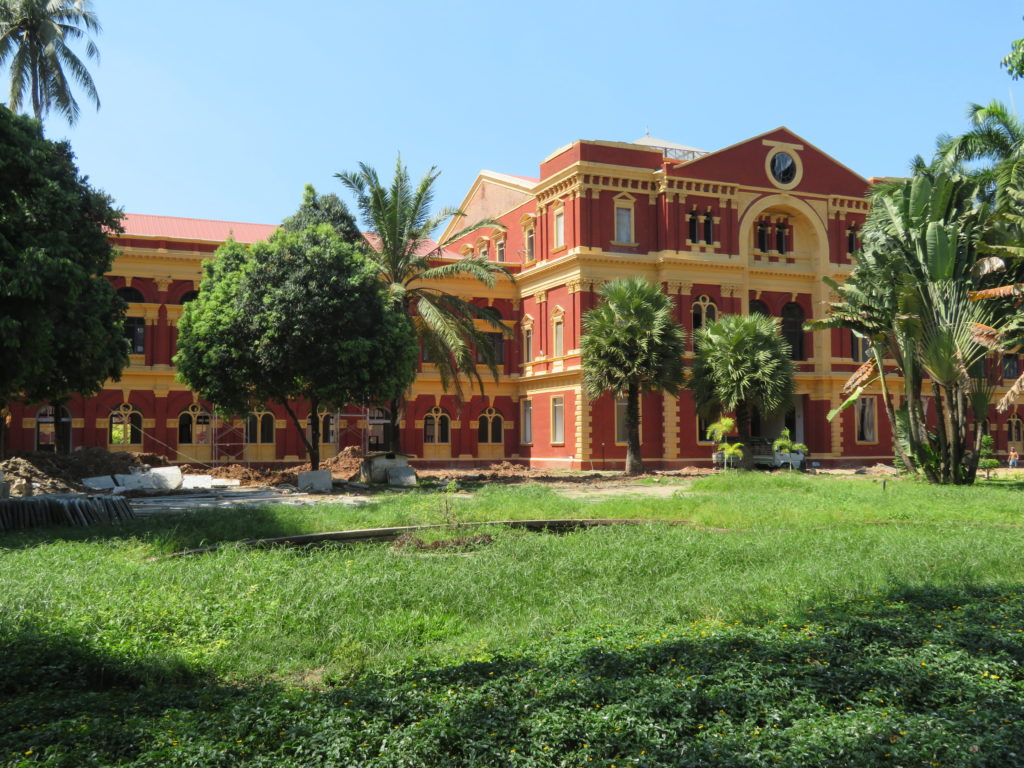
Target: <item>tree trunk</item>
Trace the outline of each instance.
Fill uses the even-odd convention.
[[[742,458],[741,465],[743,469],[753,469],[753,455],[750,443],[751,441],[751,424],[752,418],[749,404],[745,402],[741,402],[736,409],[736,414],[737,428],[742,446]]]
[[[940,458],[938,482],[942,484],[948,483],[950,479],[949,452],[945,422],[946,418],[944,400],[938,384],[932,379],[931,384],[933,397],[936,407],[936,436],[938,453]]]
[[[635,383],[630,383],[627,393],[627,438],[626,475],[635,475],[642,474],[644,470],[641,454],[639,433],[640,429],[639,396],[639,385]]]
[[[401,414],[401,410],[403,406],[403,400],[399,399],[395,399],[388,402],[388,407],[390,422],[386,443],[389,452],[402,453],[402,445],[400,428]]]
[[[0,460],[4,460],[6,457],[6,444],[7,422],[8,409],[7,404],[0,406]]]
[[[892,399],[888,389],[884,367],[884,361],[879,353],[875,351],[875,359],[878,372],[883,402],[891,428],[893,447],[894,451],[908,472],[917,475],[918,471],[905,452],[899,438],[899,428]],[[908,424],[909,422],[909,407],[908,409]]]
[[[55,453],[59,455],[65,455],[69,452],[71,425],[70,417],[67,422],[62,418],[63,408],[62,403],[52,400],[50,404],[54,413],[54,423]]]
[[[307,450],[311,470],[319,470],[319,421],[317,412],[318,400],[310,399],[311,409],[310,425],[312,434],[309,438],[299,419],[288,401],[282,401],[283,406],[291,418]]]

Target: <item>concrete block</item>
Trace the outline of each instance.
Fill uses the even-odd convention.
[[[145,489],[147,486],[144,475],[132,473],[134,474],[115,474],[113,477],[118,487],[133,490],[138,490]]]
[[[176,490],[182,487],[183,476],[180,468],[176,466],[166,467],[154,468],[146,475],[152,483],[155,489],[164,490]]]
[[[236,487],[241,485],[241,481],[239,479],[219,478],[213,478],[212,483],[212,488],[217,488]]]
[[[182,476],[182,483],[181,487],[184,489],[208,489],[212,488],[212,482],[213,478],[209,475],[187,474]]]
[[[319,492],[330,491],[332,488],[332,476],[330,470],[319,470],[315,471],[300,472],[298,475],[298,490],[306,492]]]
[[[408,466],[394,466],[387,469],[387,481],[389,486],[415,487],[417,484],[417,476],[415,470]]]
[[[408,465],[408,456],[403,454],[385,453],[375,453],[365,457],[360,467],[359,481],[373,483],[388,483],[388,473],[389,468]]]
[[[81,482],[87,488],[94,490],[108,490],[116,487],[117,484],[112,475],[83,478]]]

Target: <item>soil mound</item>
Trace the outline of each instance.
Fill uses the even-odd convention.
[[[7,481],[22,479],[31,481],[34,494],[83,492],[85,488],[80,483],[82,478],[95,476],[130,473],[132,468],[147,465],[153,467],[167,466],[168,462],[165,457],[146,453],[114,452],[95,447],[84,447],[66,455],[43,452],[25,453],[0,462],[0,468]]]

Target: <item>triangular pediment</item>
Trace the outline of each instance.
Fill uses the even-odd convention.
[[[450,221],[438,240],[443,243],[454,234],[473,223],[489,218],[496,218],[521,205],[533,197],[531,190],[538,180],[485,170],[480,173],[459,207],[466,215]]]
[[[669,176],[715,181],[746,187],[777,189],[786,191],[861,198],[867,193],[869,181],[784,126],[689,161],[677,164],[669,169]],[[795,160],[797,172],[792,181],[782,182],[772,176],[771,156],[784,151]]]

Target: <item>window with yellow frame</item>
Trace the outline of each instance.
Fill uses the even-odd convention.
[[[613,244],[629,246],[636,245],[634,223],[635,201],[631,195],[622,194],[616,197],[614,204],[614,231]]]
[[[868,395],[860,397],[855,403],[856,433],[855,442],[865,444],[873,444],[878,442],[877,433],[877,397]]]
[[[551,445],[564,445],[565,441],[565,420],[564,397],[559,396],[551,398]]]
[[[564,309],[557,305],[552,312],[552,355],[555,357],[561,357],[565,355],[564,332],[565,327],[564,318]]]
[[[552,236],[552,248],[556,250],[565,247],[565,215],[564,206],[561,205],[553,210],[552,215]]]

